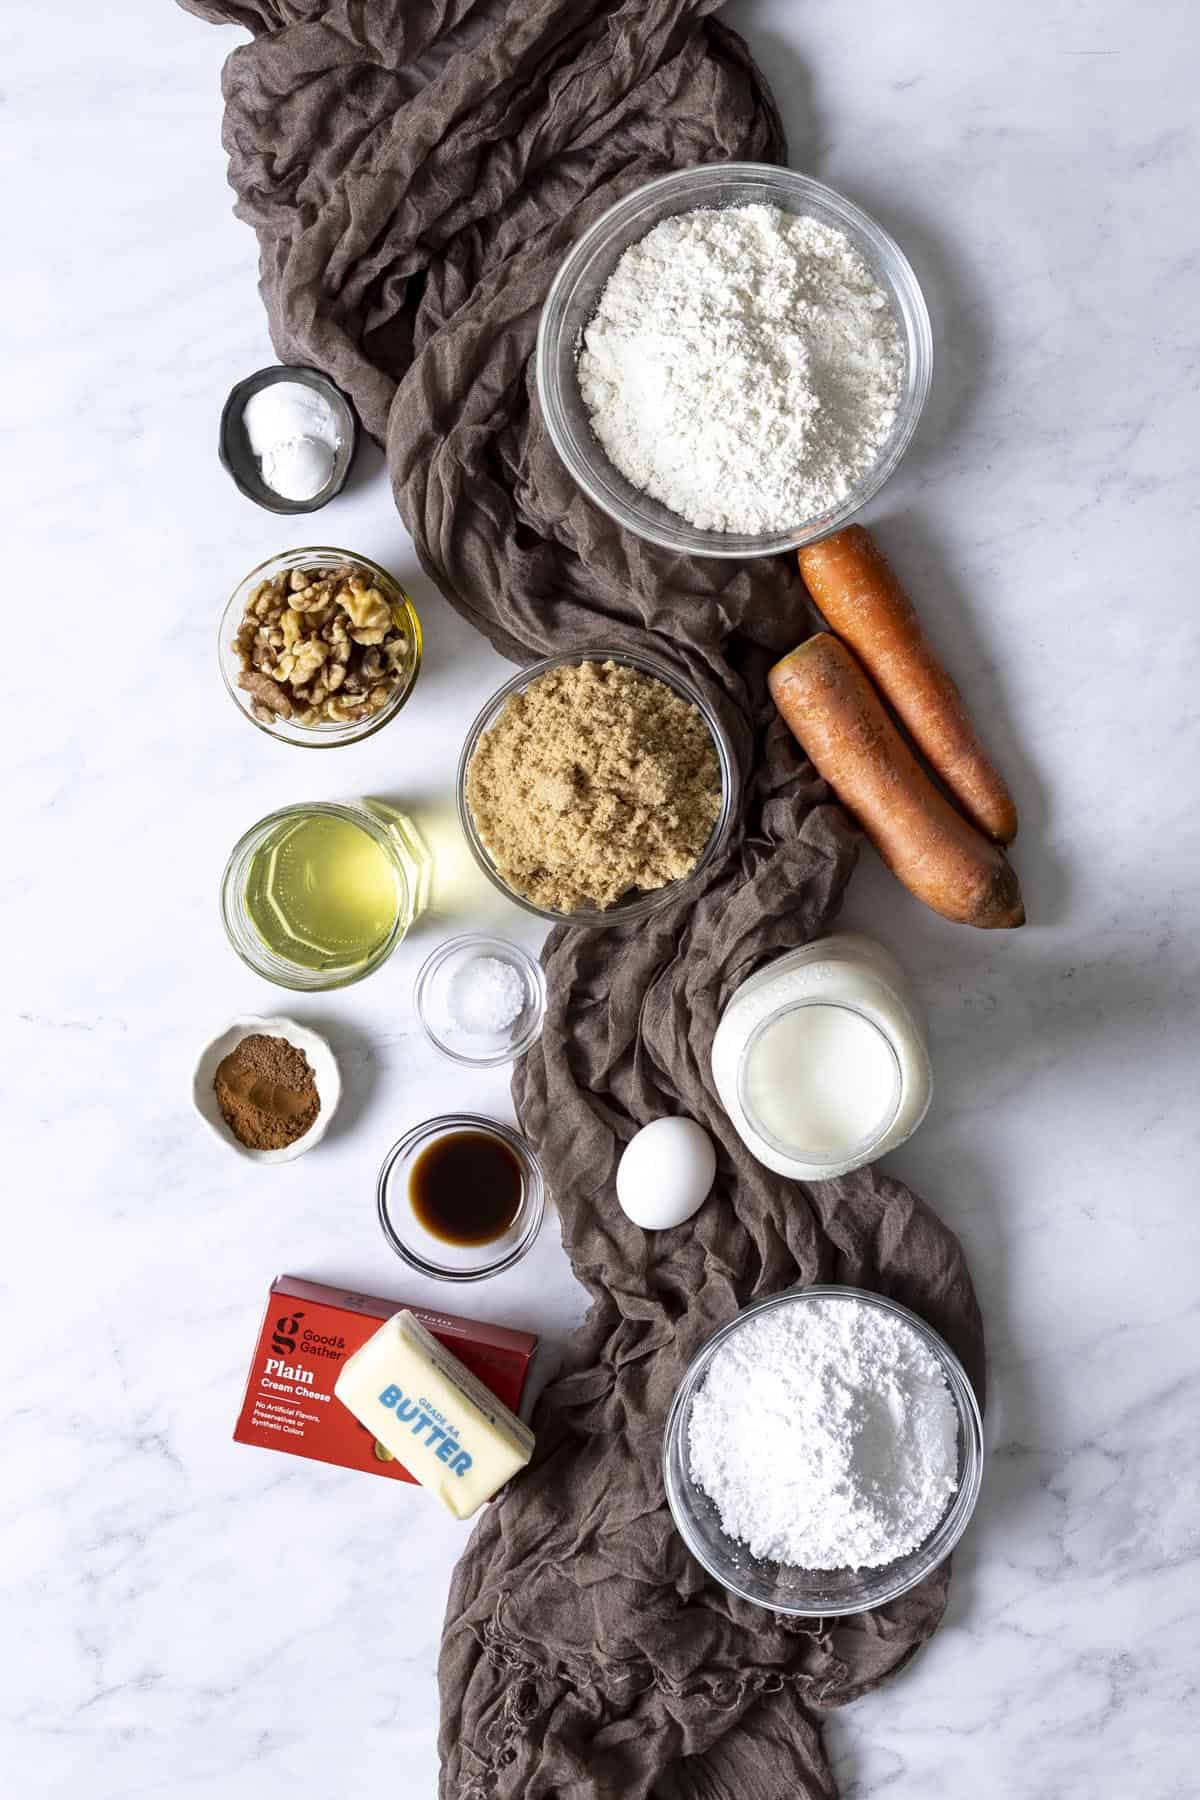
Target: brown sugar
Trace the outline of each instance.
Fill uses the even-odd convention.
[[[213,1085],[224,1120],[237,1139],[249,1149],[284,1149],[308,1131],[321,1110],[312,1068],[305,1054],[283,1038],[256,1033],[243,1038],[218,1066]]]
[[[498,722],[481,738],[467,772],[467,799],[478,833],[505,882],[535,904],[565,913],[587,906],[605,909],[633,890],[650,891],[692,873],[709,839],[721,809],[721,773],[713,738],[699,710],[660,680],[620,664],[593,661],[551,669],[508,700]]]

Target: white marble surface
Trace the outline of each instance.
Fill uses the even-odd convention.
[[[313,758],[253,734],[220,691],[214,646],[217,606],[246,568],[313,529],[261,514],[235,492],[214,458],[217,413],[230,382],[269,359],[249,232],[231,218],[219,140],[218,65],[237,39],[166,5],[58,3],[1,22],[6,183],[4,476],[10,632],[3,871],[6,1238],[0,1270],[8,1377],[0,1523],[3,1792],[15,1797],[433,1796],[436,1636],[461,1529],[394,1487],[232,1445],[229,1435],[268,1279],[280,1269],[423,1297],[382,1244],[371,1209],[377,1161],[403,1126],[452,1100],[503,1110],[506,1080],[453,1076],[415,1034],[409,989],[418,961],[449,921],[498,915],[466,881],[363,988],[285,1006],[330,1031],[349,1078],[344,1112],[321,1151],[285,1169],[258,1170],[221,1151],[189,1113],[189,1066],[207,1034],[276,998],[228,952],[214,906],[220,865],[239,830],[272,806],[303,797],[400,792],[437,827],[464,722],[505,670],[421,579],[373,454],[318,528],[409,578],[428,630],[428,665],[405,720],[361,747]],[[939,353],[934,394],[914,452],[873,511],[1018,789],[1030,928],[996,940],[941,924],[864,859],[846,917],[892,944],[926,996],[940,1083],[929,1122],[892,1162],[964,1236],[982,1294],[993,1364],[985,1497],[960,1554],[947,1625],[909,1672],[838,1719],[831,1733],[845,1800],[1192,1795],[1200,1613],[1197,1145],[1197,773],[1195,92],[1200,29],[1186,0],[1069,5],[737,0],[730,13],[763,57],[793,131],[793,159],[873,209],[908,249],[930,296]],[[470,1297],[485,1314],[561,1335],[580,1307],[552,1225],[521,1270]]]

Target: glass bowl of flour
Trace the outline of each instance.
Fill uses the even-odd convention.
[[[893,473],[911,439],[929,391],[933,341],[928,312],[913,269],[891,237],[858,207],[818,181],[771,165],[724,163],[684,170],[649,183],[610,208],[577,240],[555,278],[541,315],[536,354],[537,390],[550,437],[565,466],[588,497],[628,531],[673,551],[714,557],[748,557],[788,551],[826,534],[851,518]]]
[[[883,1605],[915,1587],[948,1556],[970,1520],[982,1482],[983,1440],[979,1405],[962,1365],[942,1339],[912,1311],[887,1298],[847,1286],[815,1285],[752,1302],[716,1333],[697,1353],[673,1401],[664,1436],[664,1480],[673,1521],[691,1554],[727,1590],[775,1612],[801,1617],[840,1617]]]

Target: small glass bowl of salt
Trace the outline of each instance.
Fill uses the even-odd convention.
[[[426,1036],[439,1051],[456,1062],[478,1067],[499,1065],[515,1060],[536,1042],[541,1032],[546,1006],[545,978],[540,964],[520,947],[500,937],[474,933],[458,936],[440,945],[427,959],[416,978],[414,995],[417,1013]]]

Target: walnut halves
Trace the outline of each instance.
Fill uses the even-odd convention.
[[[295,569],[259,583],[250,594],[232,645],[241,665],[237,685],[251,697],[251,711],[264,723],[278,717],[303,726],[359,722],[382,709],[403,681],[410,665],[411,645],[388,600],[364,567],[351,564],[332,568]]]

